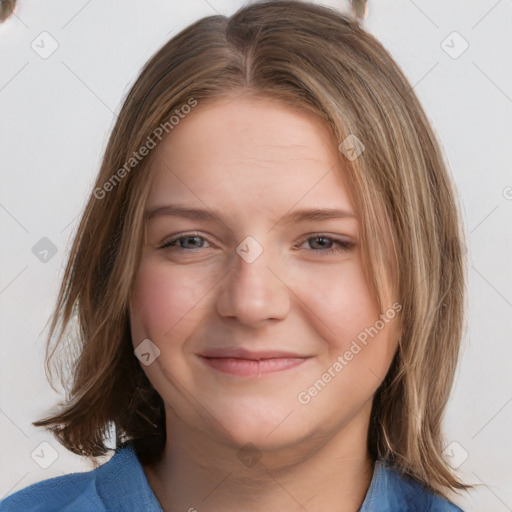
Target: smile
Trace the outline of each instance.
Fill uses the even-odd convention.
[[[213,369],[223,373],[244,377],[259,377],[265,374],[287,371],[304,363],[310,357],[282,357],[255,359],[248,359],[228,357],[209,357],[199,356],[202,361],[208,366]]]

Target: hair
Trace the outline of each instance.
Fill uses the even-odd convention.
[[[328,7],[295,1],[266,1],[244,6],[230,17],[218,15],[202,18],[175,35],[148,60],[126,97],[107,144],[100,171],[75,235],[52,318],[46,349],[45,369],[48,377],[56,368],[67,397],[51,415],[32,424],[47,427],[69,451],[92,458],[107,454],[105,434],[114,424],[117,443],[131,442],[142,462],[151,463],[160,459],[166,440],[164,405],[134,354],[129,323],[129,300],[145,237],[145,207],[151,184],[153,152],[135,160],[144,145],[155,144],[155,127],[164,126],[167,134],[173,129],[168,120],[179,107],[196,101],[201,109],[208,101],[241,95],[274,100],[291,107],[312,112],[326,123],[340,144],[352,134],[364,144],[364,151],[355,159],[341,157],[361,225],[361,251],[368,279],[382,308],[391,282],[402,307],[398,348],[388,372],[375,394],[368,432],[368,449],[373,461],[380,459],[444,497],[451,491],[471,488],[459,480],[442,457],[443,443],[441,424],[455,374],[464,324],[466,274],[463,235],[455,191],[438,143],[426,115],[406,77],[383,46],[350,17]],[[384,235],[386,226],[391,230],[391,244]],[[59,364],[52,364],[59,353]]]

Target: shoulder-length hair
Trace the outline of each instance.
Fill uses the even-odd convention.
[[[227,17],[219,15],[203,18],[178,33],[148,61],[126,97],[106,148],[102,165],[73,242],[48,335],[45,369],[50,376],[57,347],[61,356],[57,369],[67,397],[53,414],[32,424],[49,428],[63,446],[75,453],[92,458],[107,454],[105,435],[113,423],[118,442],[132,441],[141,461],[150,463],[159,459],[166,441],[164,403],[150,383],[134,354],[129,325],[129,300],[145,237],[145,205],[151,183],[152,148],[192,109],[217,98],[242,94],[274,99],[292,107],[311,110],[329,126],[342,148],[349,135],[364,144],[364,151],[356,158],[340,154],[361,224],[361,248],[369,281],[382,307],[390,281],[402,305],[400,338],[394,359],[374,398],[367,444],[373,460],[382,459],[439,494],[468,487],[455,476],[443,458],[442,419],[453,382],[464,325],[465,281],[464,243],[455,191],[433,130],[408,80],[382,45],[353,20],[332,9],[304,2],[275,1],[254,3]],[[390,227],[392,251],[386,249],[385,231]],[[63,368],[70,374],[64,379]]]

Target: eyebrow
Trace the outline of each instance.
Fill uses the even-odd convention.
[[[186,218],[194,220],[220,221],[227,225],[227,219],[220,213],[207,210],[173,205],[169,205],[155,208],[146,212],[146,217],[147,221],[160,216],[174,216]],[[355,214],[346,210],[326,208],[319,208],[315,209],[304,209],[294,211],[283,216],[279,222],[283,222],[287,224],[291,224],[308,221],[320,221],[339,218],[352,218],[357,219]]]

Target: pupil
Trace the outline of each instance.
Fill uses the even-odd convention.
[[[324,248],[326,242],[328,245],[328,241],[324,238],[322,237],[319,237],[315,238],[315,240],[316,243],[320,243],[321,248]],[[325,243],[321,243],[322,240]]]
[[[182,243],[183,241],[185,245],[189,243],[191,241],[196,240],[197,242],[198,238],[199,237],[187,237],[184,239],[182,239]],[[183,247],[183,242],[182,245]],[[193,243],[192,244],[193,246]]]

